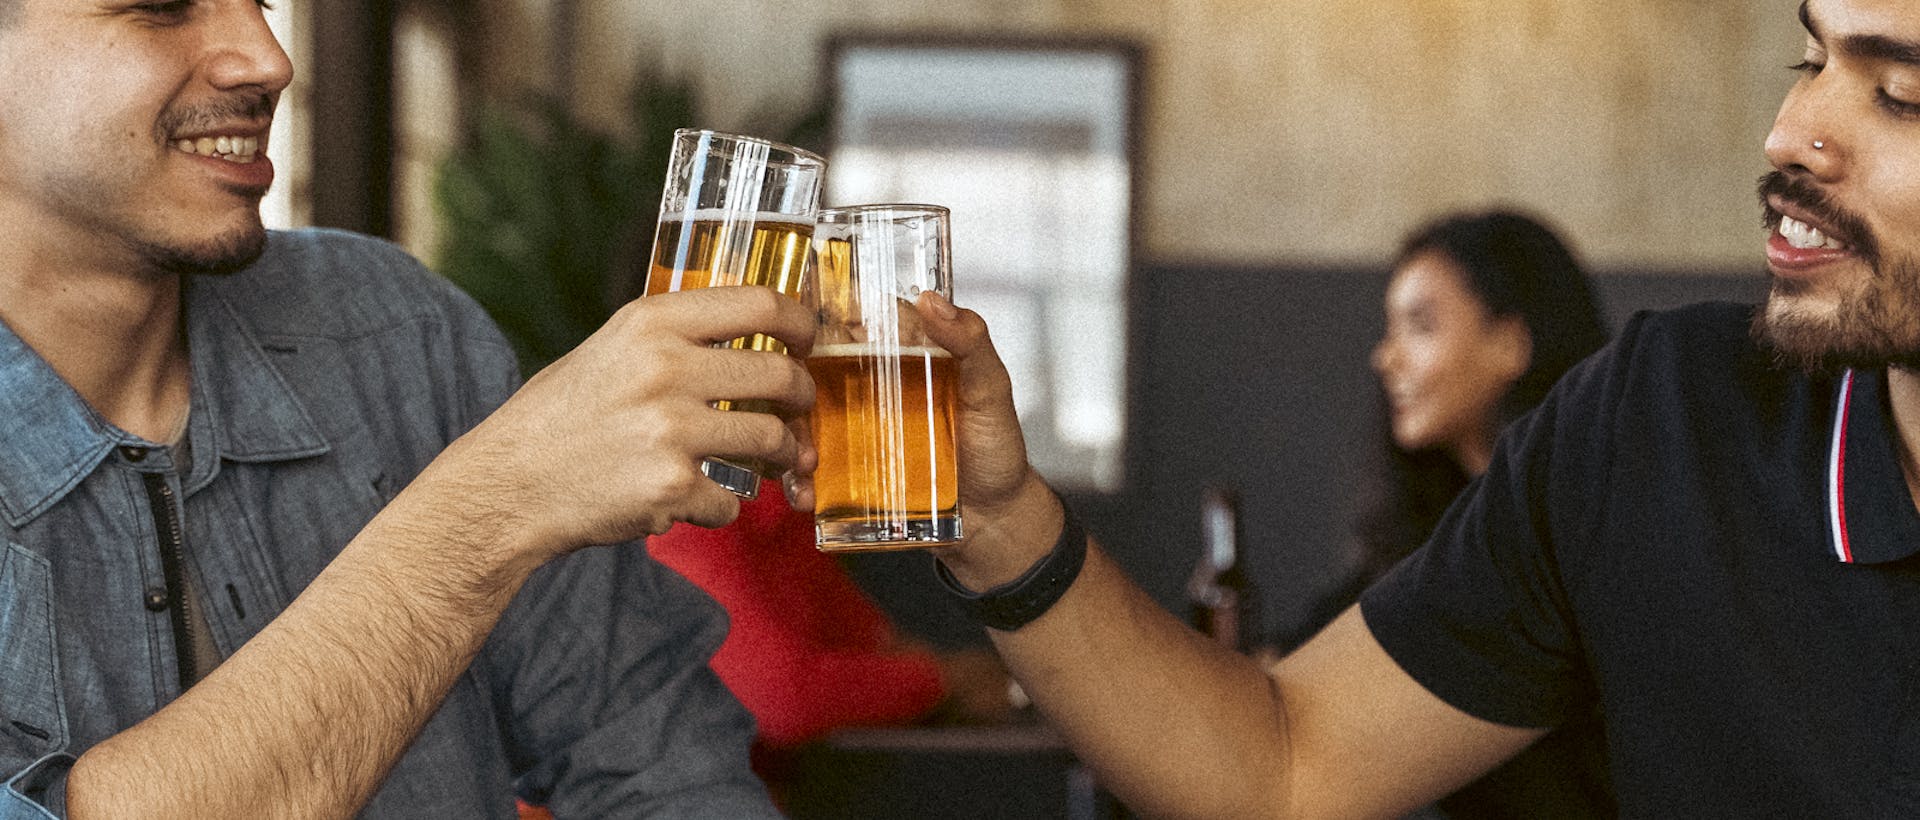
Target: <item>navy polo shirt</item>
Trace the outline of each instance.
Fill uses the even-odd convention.
[[[1611,769],[1622,815],[1677,817],[1920,817],[1920,557],[1920,519],[1901,475],[1883,371],[1811,376],[1778,366],[1748,338],[1753,307],[1714,304],[1635,317],[1614,344],[1570,373],[1539,408],[1509,429],[1488,472],[1461,495],[1428,544],[1363,595],[1362,610],[1375,637],[1404,670],[1445,701],[1482,719],[1543,728],[1596,704],[1604,719]]]

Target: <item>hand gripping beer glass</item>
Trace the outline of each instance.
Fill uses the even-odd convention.
[[[760,139],[705,130],[683,129],[675,131],[645,296],[705,287],[761,285],[798,298],[811,253],[810,244],[826,162],[810,152]],[[755,498],[764,465],[709,458],[701,466],[707,476],[741,497]],[[732,348],[786,353],[784,343],[756,333],[721,345]],[[771,408],[763,401],[717,401],[721,410],[768,412]]]
[[[912,303],[923,290],[952,298],[948,209],[924,205],[888,204],[821,210],[813,239],[816,261],[806,296],[821,321],[807,366],[816,384],[816,403],[810,422],[820,462],[814,475],[817,546],[823,551],[846,552],[923,547],[957,541],[962,536],[955,450],[956,370],[950,354],[928,341]]]

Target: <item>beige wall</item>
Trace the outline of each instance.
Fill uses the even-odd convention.
[[[1595,267],[1757,269],[1760,239],[1752,182],[1766,169],[1759,148],[1802,42],[1790,0],[1402,0],[722,0],[580,0],[572,82],[581,112],[602,123],[619,123],[634,67],[647,63],[699,81],[715,127],[736,127],[766,107],[796,110],[815,93],[823,39],[843,30],[1125,35],[1141,41],[1148,51],[1142,240],[1150,259],[1258,264],[1377,262],[1390,253],[1398,233],[1438,210],[1496,202],[1521,203],[1558,221]],[[550,84],[548,31],[530,0],[492,0],[506,26],[488,73],[495,84]]]

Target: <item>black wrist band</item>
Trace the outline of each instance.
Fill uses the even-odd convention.
[[[1043,614],[1063,595],[1080,573],[1086,554],[1087,537],[1079,521],[1062,500],[1063,526],[1058,539],[1050,552],[1020,577],[981,593],[970,592],[951,573],[944,564],[936,561],[936,573],[940,581],[958,601],[973,620],[995,630],[1010,632],[1020,628]]]

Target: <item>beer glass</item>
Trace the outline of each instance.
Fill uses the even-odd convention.
[[[707,130],[681,129],[675,132],[644,296],[707,287],[760,284],[799,299],[804,273],[811,256],[810,244],[826,162],[815,154],[762,139]],[[765,465],[708,458],[702,464],[704,474],[744,499],[757,496],[760,474],[770,471]],[[785,345],[770,337],[756,334],[721,344],[731,348],[786,353]],[[716,406],[724,410],[764,412],[771,410],[764,401],[719,401]]]
[[[806,296],[821,322],[806,365],[816,384],[816,404],[810,421],[820,463],[814,475],[817,548],[825,552],[846,552],[922,547],[957,541],[962,536],[955,449],[956,375],[952,356],[926,338],[912,303],[922,291],[933,291],[952,298],[948,209],[927,205],[883,204],[821,210],[813,238],[816,260]]]

